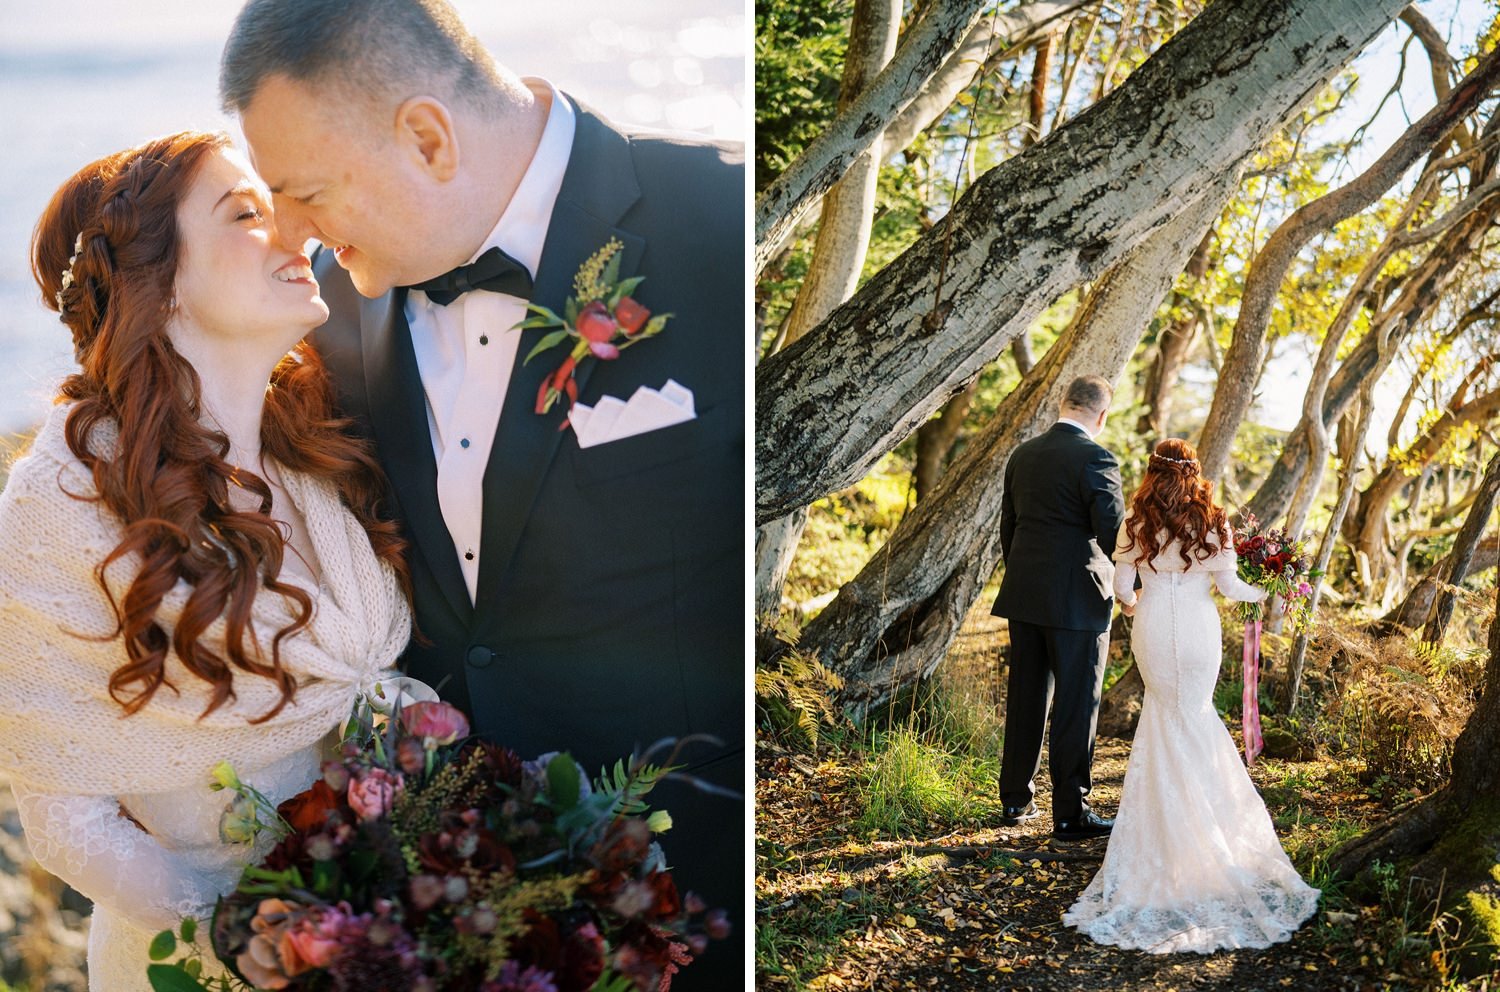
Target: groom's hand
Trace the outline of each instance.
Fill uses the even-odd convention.
[[[1133,617],[1136,608],[1135,604],[1129,604],[1121,603],[1120,605],[1122,614],[1127,617]]]

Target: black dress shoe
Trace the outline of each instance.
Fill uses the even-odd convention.
[[[1080,840],[1108,836],[1114,824],[1113,819],[1099,817],[1091,811],[1087,811],[1081,817],[1056,821],[1053,832],[1054,837],[1061,840]]]
[[[1039,812],[1034,802],[1028,802],[1024,807],[1007,805],[1003,809],[1002,824],[1006,826],[1015,826],[1039,816]]]

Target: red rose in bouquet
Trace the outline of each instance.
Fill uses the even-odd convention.
[[[236,892],[220,900],[211,931],[213,953],[240,979],[260,988],[331,992],[386,989],[420,992],[566,992],[667,990],[675,973],[729,930],[723,910],[709,911],[695,895],[680,896],[652,835],[671,826],[665,812],[648,813],[643,797],[671,770],[637,761],[591,783],[567,753],[527,762],[504,747],[469,738],[464,715],[445,703],[417,703],[377,730],[367,709],[360,714],[338,760],[325,763],[323,778],[277,808],[283,835],[267,857],[246,869]],[[202,964],[190,953],[181,961],[149,965],[148,975],[155,989],[231,989],[221,980],[200,979]],[[171,956],[178,936],[167,930],[152,945],[154,961]],[[191,944],[197,924],[185,920],[180,935]],[[226,788],[244,788],[226,771]]]

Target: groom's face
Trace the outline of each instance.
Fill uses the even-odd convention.
[[[396,144],[391,129],[373,102],[343,101],[281,77],[271,77],[263,84],[244,113],[241,123],[255,167],[271,189],[279,232],[288,248],[296,248],[313,238],[335,253],[339,265],[348,271],[358,292],[376,298],[390,289],[431,277],[422,248],[431,244],[442,219],[426,208],[427,179]]]

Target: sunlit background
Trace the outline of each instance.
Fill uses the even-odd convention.
[[[57,382],[72,368],[70,340],[53,313],[42,306],[28,269],[28,244],[33,225],[56,187],[83,163],[152,136],[191,127],[237,129],[219,110],[216,89],[218,54],[242,0],[71,0],[66,3],[0,0],[0,111],[6,123],[5,146],[0,156],[0,435],[23,429],[42,418]],[[548,4],[515,0],[454,0],[463,18],[500,61],[521,74],[542,76],[617,122],[697,132],[709,136],[745,141],[748,121],[746,56],[749,31],[742,0],[651,0],[647,3],[621,3],[616,0],[557,0]]]

